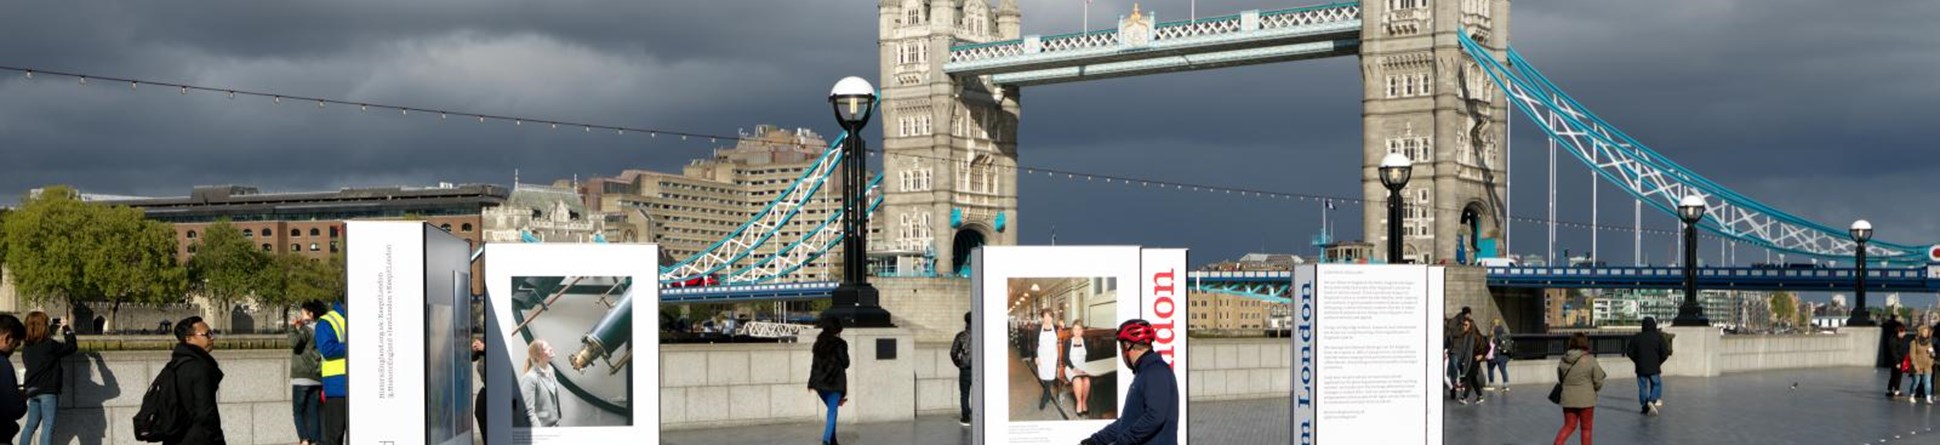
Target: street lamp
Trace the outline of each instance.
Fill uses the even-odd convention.
[[[832,295],[832,306],[822,314],[842,319],[846,327],[892,327],[889,312],[880,307],[878,291],[867,282],[867,215],[863,196],[866,192],[867,174],[866,156],[860,132],[872,117],[877,99],[875,88],[866,80],[853,76],[843,78],[834,85],[828,99],[839,123],[845,131],[841,183],[844,240],[842,281]]]
[[[1382,184],[1389,190],[1388,203],[1388,250],[1387,259],[1390,264],[1398,264],[1402,262],[1402,225],[1403,219],[1401,191],[1410,180],[1412,172],[1412,161],[1401,153],[1389,153],[1381,161],[1378,171]]]
[[[1867,258],[1866,245],[1872,236],[1873,232],[1872,224],[1865,220],[1856,220],[1850,227],[1849,232],[1855,242],[1855,262],[1857,266],[1855,280],[1855,308],[1851,313],[1847,325],[1856,327],[1877,325],[1870,317],[1870,313],[1866,308],[1866,290]]]
[[[1682,198],[1677,208],[1678,217],[1684,222],[1684,244],[1683,273],[1684,301],[1677,316],[1673,321],[1673,326],[1709,326],[1709,321],[1704,315],[1702,306],[1697,302],[1697,255],[1696,251],[1697,233],[1697,223],[1701,221],[1706,211],[1706,201],[1699,196],[1691,195]]]

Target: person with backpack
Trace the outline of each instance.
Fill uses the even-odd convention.
[[[850,365],[847,342],[839,336],[844,329],[841,319],[830,315],[824,315],[818,324],[821,329],[813,346],[811,368],[807,388],[816,394],[825,406],[827,415],[822,440],[825,445],[840,444],[836,437],[836,430],[839,408],[847,402],[847,370]]]
[[[290,360],[290,379],[292,391],[292,415],[300,445],[316,445],[322,443],[322,397],[321,356],[317,351],[313,326],[317,315],[324,313],[324,303],[320,301],[309,301],[301,304],[297,316],[291,320],[291,327],[288,337],[292,353]]]
[[[1119,356],[1131,370],[1134,376],[1117,419],[1082,441],[1080,445],[1174,445],[1178,443],[1180,401],[1178,397],[1178,383],[1172,366],[1152,350],[1152,344],[1158,336],[1150,323],[1142,319],[1133,319],[1122,322],[1115,337]]]
[[[1507,371],[1513,350],[1513,342],[1510,331],[1501,319],[1497,317],[1493,323],[1493,329],[1491,335],[1493,349],[1488,357],[1487,374],[1489,384],[1495,385],[1497,372],[1501,373],[1501,384],[1495,387],[1500,391],[1509,391],[1509,375]]]
[[[172,378],[180,416],[186,420],[186,429],[177,439],[162,441],[166,444],[224,445],[226,441],[217,401],[217,394],[224,375],[217,361],[210,353],[213,348],[214,334],[200,316],[191,316],[175,324],[174,334],[178,341],[171,355],[171,363],[175,368]],[[157,380],[167,383],[165,379],[158,376]]]
[[[27,405],[19,389],[19,383],[10,357],[21,345],[26,329],[19,319],[10,314],[0,314],[0,440],[11,442],[20,429],[18,422],[27,412]]]
[[[950,354],[953,364],[958,368],[959,374],[960,402],[960,414],[959,421],[960,425],[967,426],[971,425],[971,408],[970,403],[973,384],[972,355],[972,313],[966,312],[964,316],[965,328],[956,335],[952,343]]]
[[[23,396],[27,401],[26,422],[17,442],[23,445],[34,443],[49,445],[53,443],[52,437],[58,409],[59,394],[64,382],[61,360],[77,351],[75,335],[71,327],[53,325],[45,312],[33,311],[28,314],[26,322],[26,340],[22,355],[22,361],[25,368],[25,380],[21,382]],[[60,329],[63,341],[54,341],[49,334],[56,328]],[[33,441],[36,431],[40,433],[38,441]]]
[[[1660,399],[1663,387],[1661,366],[1671,354],[1668,342],[1659,331],[1657,320],[1653,317],[1645,317],[1642,321],[1642,330],[1630,337],[1624,353],[1634,364],[1638,390],[1638,396],[1641,406],[1640,413],[1647,415],[1657,415],[1661,405]]]
[[[326,445],[344,445],[347,440],[348,429],[347,320],[347,309],[341,304],[336,304],[323,314],[311,314],[318,320],[315,326],[315,345],[321,357],[320,372],[323,382],[323,440]],[[315,307],[305,307],[306,311],[319,309]]]

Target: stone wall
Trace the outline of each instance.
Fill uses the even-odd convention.
[[[971,280],[964,278],[876,278],[872,283],[880,291],[880,305],[892,314],[898,327],[910,330],[914,333],[918,342],[948,342],[953,340],[956,333],[964,329],[963,314],[971,309]]]
[[[167,351],[80,353],[64,361],[65,381],[53,436],[58,444],[141,444],[132,437],[131,420],[138,410],[144,390],[167,362],[169,355]],[[230,351],[217,350],[214,354],[226,376],[217,396],[227,440],[229,444],[290,444],[297,442],[292,417],[287,352],[281,350]]]
[[[1287,338],[1215,339],[1190,338],[1189,343],[1189,395],[1191,401],[1206,401],[1287,397],[1291,390],[1290,357],[1292,340]]]
[[[663,429],[670,430],[795,422],[816,422],[827,416],[819,402],[805,387],[812,358],[812,340],[795,343],[756,344],[673,344],[661,346],[660,421]],[[899,354],[911,354],[914,410],[906,413],[873,413],[870,417],[954,413],[958,407],[957,371],[948,358],[949,343],[920,342],[899,348]],[[859,415],[869,408],[885,404],[857,396],[838,415],[838,422],[851,423],[870,420]],[[864,343],[850,338],[852,364],[862,365],[871,354]],[[851,365],[851,388],[861,385],[882,385],[861,380],[857,369]],[[802,334],[812,339],[813,330]]]

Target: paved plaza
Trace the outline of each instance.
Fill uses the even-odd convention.
[[[1649,418],[1638,413],[1634,379],[1609,379],[1600,395],[1595,439],[1604,444],[1940,444],[1940,432],[1933,431],[1937,407],[1883,399],[1885,373],[1863,368],[1834,368],[1730,374],[1710,379],[1667,377],[1663,415]],[[1491,392],[1486,403],[1473,407],[1446,402],[1444,438],[1448,445],[1547,444],[1562,421],[1558,409],[1544,398],[1547,386],[1519,384],[1506,393]],[[1202,444],[1287,444],[1288,398],[1192,403],[1190,440]],[[838,438],[845,444],[968,444],[969,432],[948,416],[928,416],[909,422],[875,423],[843,427]],[[794,424],[666,432],[662,443],[696,445],[815,443],[822,429],[819,423]]]

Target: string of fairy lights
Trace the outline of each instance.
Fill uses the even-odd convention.
[[[85,87],[96,84],[127,85],[131,92],[145,87],[172,90],[184,96],[194,93],[218,94],[232,100],[268,100],[275,104],[314,104],[315,108],[354,107],[361,112],[375,110],[400,116],[434,116],[439,120],[457,119],[522,126],[531,124],[551,130],[577,129],[584,133],[606,133],[620,136],[643,135],[650,139],[690,141],[704,140],[713,145],[722,141],[804,147],[818,149],[826,147],[808,143],[658,128],[588,123],[429,107],[420,107],[212,86],[0,65],[0,71],[20,74],[26,80],[62,79]],[[1051,168],[1004,165],[993,165],[994,168],[1013,171],[1017,174],[1080,182],[1224,195],[1246,198],[1316,203],[1330,206],[1335,204],[1368,205],[1370,200],[1362,198],[1276,191],[1086,172]],[[1556,226],[1562,228],[1659,235],[1682,235],[1678,230],[1638,228],[1556,220]],[[871,148],[867,155],[912,158],[938,162],[957,162],[961,159],[916,153],[885,153],[881,148]],[[1507,219],[1512,222],[1547,224],[1551,222],[1548,218],[1509,215]],[[1460,211],[1456,208],[1436,207],[1437,210]],[[1386,201],[1375,201],[1373,205],[1383,205]],[[1710,239],[1722,239],[1711,235],[1702,235]]]

